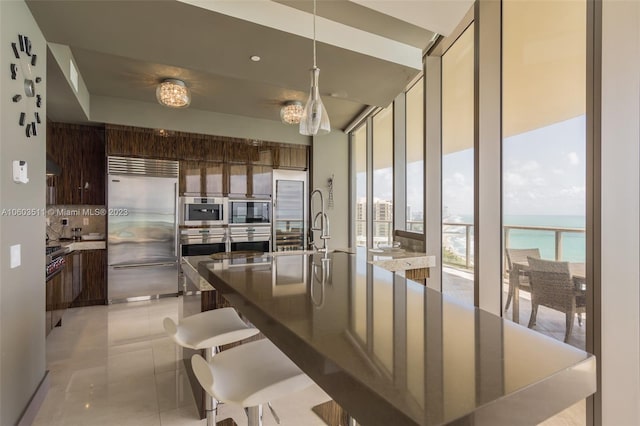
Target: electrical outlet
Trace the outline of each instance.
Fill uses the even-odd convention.
[[[83,226],[85,226],[89,225],[89,218],[85,217],[84,219],[83,217]]]
[[[68,226],[69,222],[69,219],[67,218],[61,218],[60,221],[61,225],[64,226]]]

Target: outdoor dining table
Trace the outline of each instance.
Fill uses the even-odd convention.
[[[509,284],[514,290],[513,296],[512,319],[515,323],[519,323],[519,296],[520,278],[524,276],[528,277],[530,269],[528,262],[524,261],[522,262],[513,262],[509,277]],[[586,292],[586,264],[583,262],[570,262],[569,267],[570,273],[573,281],[576,285],[576,289],[583,292]]]

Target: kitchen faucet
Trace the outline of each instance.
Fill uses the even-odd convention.
[[[320,252],[328,253],[327,241],[330,237],[329,232],[330,228],[329,224],[329,220],[325,210],[324,200],[322,191],[319,189],[314,189],[310,195],[310,207],[313,208],[313,198],[315,194],[318,194],[320,198],[320,211],[313,215],[313,224],[311,228],[312,245],[314,249]],[[320,238],[323,242],[322,247],[318,247],[315,241],[315,231],[320,231]],[[320,218],[320,226],[318,226],[318,218]]]

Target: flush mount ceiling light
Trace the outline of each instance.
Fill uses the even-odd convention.
[[[300,123],[299,133],[303,135],[308,135],[325,134],[330,132],[330,121],[319,94],[319,87],[318,85],[320,69],[316,66],[316,0],[313,0],[313,66],[310,71],[311,73],[311,85],[309,98],[306,103]]]
[[[181,108],[189,106],[191,98],[190,97],[190,92],[186,85],[182,80],[174,79],[164,79],[158,86],[156,90],[156,97],[159,103],[165,106],[176,108]]]
[[[301,102],[297,101],[287,101],[281,109],[280,114],[281,121],[285,124],[299,124],[301,120],[303,113],[303,107]]]

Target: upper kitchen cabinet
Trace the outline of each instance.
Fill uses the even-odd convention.
[[[61,174],[49,179],[47,183],[55,187],[55,197],[48,202],[55,204],[80,204],[105,205],[105,137],[104,128],[99,126],[84,126],[49,122],[47,128],[47,154],[61,167]]]
[[[213,195],[222,195],[228,192],[225,184],[224,173],[225,167],[223,163],[206,162],[198,161],[180,161],[179,194],[186,196]]]
[[[170,132],[151,129],[132,127],[127,126],[107,125],[105,131],[106,135],[107,155],[112,156],[137,157],[170,160],[179,160],[176,139]]]
[[[309,150],[307,146],[301,145],[282,145],[273,150],[274,157],[273,160],[273,167],[279,169],[307,170],[309,167]]]
[[[199,135],[195,135],[191,136],[186,134],[181,133],[174,137],[177,153],[177,159],[184,160],[198,161],[223,162],[226,156],[227,143],[223,140],[218,140],[214,137]]]

